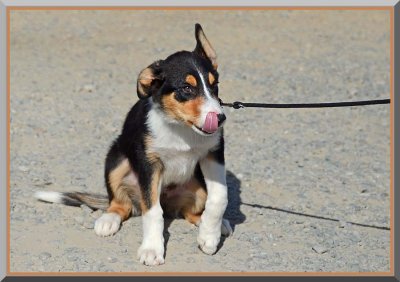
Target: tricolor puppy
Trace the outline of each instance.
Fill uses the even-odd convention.
[[[137,93],[140,99],[132,108],[127,116],[121,133],[111,146],[106,158],[105,167],[105,181],[109,198],[83,193],[36,192],[36,197],[40,200],[78,206],[84,204],[96,209],[106,209],[106,213],[96,220],[94,230],[100,236],[110,236],[119,230],[121,222],[135,215],[142,215],[143,227],[143,240],[138,252],[138,260],[147,265],[156,265],[164,263],[163,213],[172,216],[182,216],[191,223],[200,226],[197,241],[201,250],[207,254],[214,254],[220,241],[221,233],[228,236],[232,231],[228,221],[222,218],[228,202],[224,156],[224,143],[222,126],[226,118],[218,98],[218,78],[216,54],[200,25],[196,24],[195,29],[196,47],[193,52],[183,51],[171,55],[164,60],[158,60],[140,72],[137,82]]]

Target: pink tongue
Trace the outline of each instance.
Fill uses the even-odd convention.
[[[217,113],[213,112],[209,112],[206,117],[206,119],[203,127],[202,130],[206,132],[211,133],[215,132],[218,128],[218,120]]]

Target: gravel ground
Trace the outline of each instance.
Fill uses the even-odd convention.
[[[213,256],[204,255],[196,246],[197,229],[183,220],[166,220],[166,264],[158,267],[147,267],[139,264],[135,255],[141,241],[141,218],[130,218],[114,237],[98,238],[93,231],[93,222],[102,212],[93,212],[86,207],[78,208],[38,202],[31,197],[36,190],[105,192],[103,180],[103,162],[109,145],[119,132],[126,113],[137,99],[135,91],[136,78],[140,70],[154,61],[182,49],[191,50],[195,47],[194,22],[200,22],[219,55],[220,95],[225,101],[316,102],[384,98],[389,97],[389,12],[385,11],[11,11],[11,271],[125,271],[301,271],[389,271],[390,231],[381,227],[390,227],[390,133],[389,105],[352,108],[291,110],[265,109],[227,110],[226,139],[226,156],[229,190],[229,204],[226,215],[234,227],[234,236],[225,239],[219,251]]]

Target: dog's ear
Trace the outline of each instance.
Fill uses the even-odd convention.
[[[152,64],[146,68],[141,71],[138,77],[137,82],[137,94],[140,99],[143,99],[148,97],[152,95],[154,91],[155,91],[161,86],[162,82],[162,78],[160,66],[161,61],[157,61]]]
[[[195,36],[197,43],[196,47],[194,51],[196,53],[210,60],[211,63],[215,70],[216,70],[218,66],[217,61],[217,56],[215,51],[210,43],[206,37],[200,24],[196,23],[195,28]]]

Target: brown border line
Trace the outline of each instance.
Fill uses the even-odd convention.
[[[394,277],[394,216],[393,161],[393,153],[394,146],[393,141],[394,117],[393,69],[394,49],[393,51],[394,39],[394,7],[384,6],[379,6],[359,7],[355,6],[343,7],[320,7],[316,6],[312,7],[277,7],[255,6],[231,7],[217,6],[213,7],[199,6],[160,7],[144,6],[139,7],[115,6],[94,7],[88,6],[77,7],[63,6],[53,7],[55,6],[6,6],[7,26],[7,96],[7,189],[7,260],[7,265],[6,270],[7,276],[51,276],[55,275],[72,276],[211,276],[300,276],[345,276],[362,277],[366,276],[377,277]],[[111,273],[105,272],[11,272],[10,267],[11,256],[10,251],[10,153],[10,70],[10,10],[386,10],[390,11],[390,95],[391,99],[390,112],[390,167],[391,171],[390,182],[390,243],[390,272],[150,272],[115,272]]]
[[[363,6],[365,7],[351,6],[347,7],[345,6],[341,6],[337,7],[331,6],[323,7],[325,6],[315,6],[311,7],[303,6],[294,6],[290,7],[280,6],[271,7],[265,6],[238,6],[234,7],[216,6],[155,6],[138,6],[134,7],[130,6],[98,6],[94,7],[90,6],[39,6],[8,6],[13,10],[390,10],[394,7],[386,6]]]
[[[343,276],[362,277],[366,276],[375,277],[393,277],[392,273],[388,272],[261,272],[263,271],[256,272],[252,271],[246,272],[230,271],[232,272],[214,272],[206,271],[202,272],[184,271],[179,272],[175,271],[162,272],[148,271],[139,271],[135,272],[11,272],[8,276],[39,276],[37,277],[57,275],[74,276],[141,276],[145,275],[152,276],[223,276],[292,276],[319,276],[323,277],[336,276]]]
[[[10,153],[11,155],[10,146],[10,106],[11,108],[10,101],[10,86],[11,88],[10,79],[10,10],[8,6],[6,9],[6,23],[7,27],[6,35],[7,39],[6,48],[6,56],[7,56],[6,60],[7,68],[6,75],[7,87],[6,85],[7,91],[7,106],[6,104],[7,112],[7,123],[6,127],[7,135],[7,153],[6,151],[7,157],[7,163],[6,167],[7,173],[6,177],[7,177],[7,220],[7,232],[8,230],[7,239],[7,262],[6,271],[8,276],[10,273],[10,189],[11,191],[10,182]]]
[[[394,275],[394,167],[393,169],[394,163],[394,79],[393,75],[394,71],[394,6],[390,12],[390,96],[391,100],[390,107],[390,168],[391,172],[390,177],[390,272]]]

